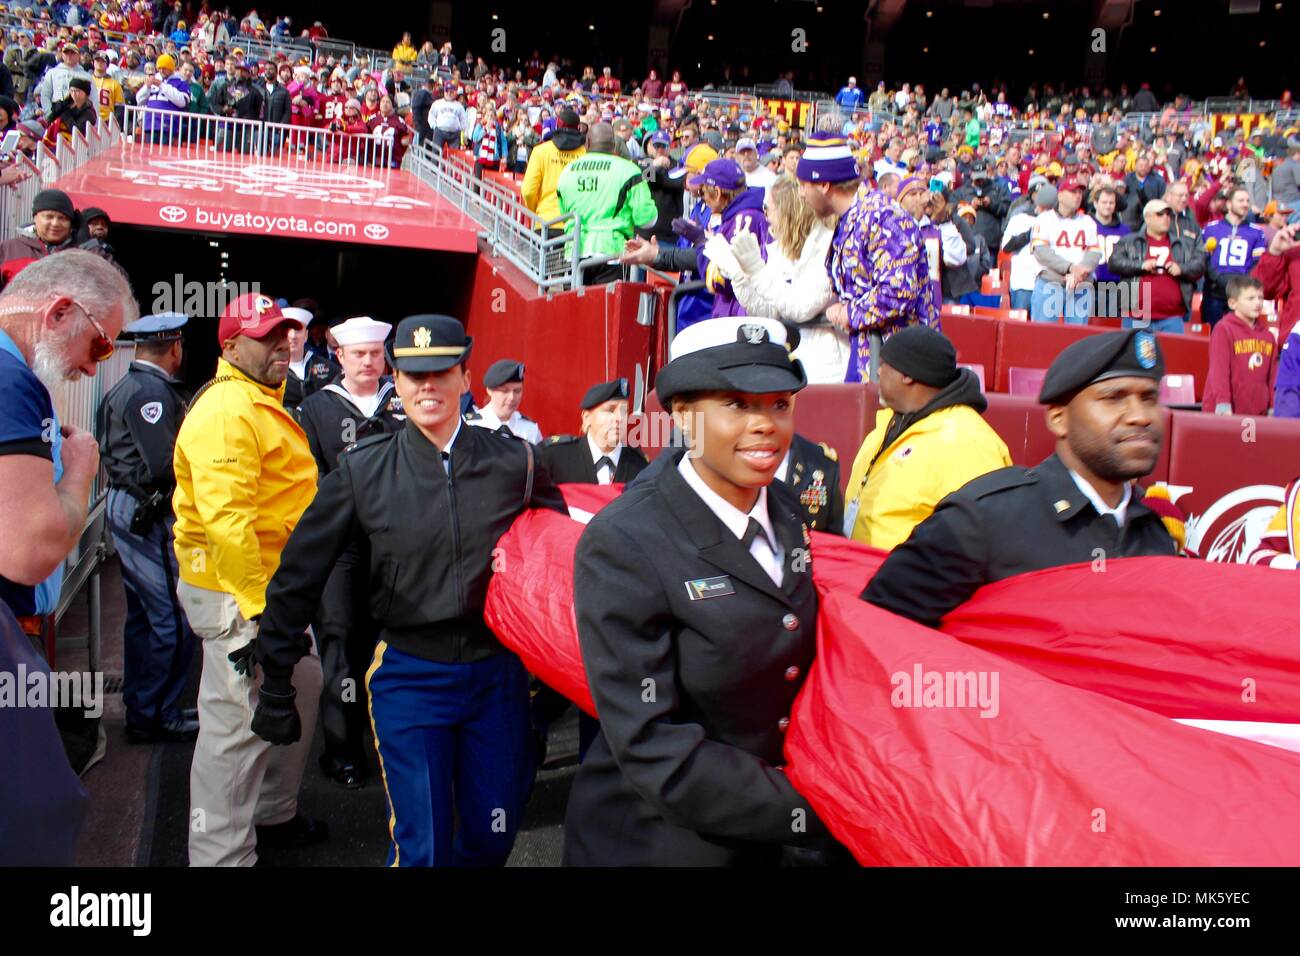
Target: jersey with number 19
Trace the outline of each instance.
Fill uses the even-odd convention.
[[[1234,275],[1250,273],[1268,246],[1262,229],[1245,223],[1235,225],[1226,219],[1218,219],[1207,224],[1202,234],[1207,256],[1206,293],[1225,300],[1227,281]]]

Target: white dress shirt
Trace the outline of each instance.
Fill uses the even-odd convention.
[[[597,466],[597,478],[598,484],[605,485],[613,483],[616,470],[618,466],[621,454],[622,446],[616,446],[614,450],[607,454],[601,451],[588,432],[586,438],[592,458],[594,464],[598,463],[601,457],[606,457],[612,462],[612,466]]]
[[[762,488],[753,509],[746,515],[707,486],[693,466],[691,455],[682,456],[678,469],[684,479],[729,531],[742,541],[751,518],[756,520],[766,536],[757,535],[749,547],[749,553],[779,588],[784,578],[784,553],[776,537],[767,508],[767,487]]]
[[[1079,489],[1092,504],[1099,514],[1112,516],[1119,527],[1123,527],[1126,520],[1127,509],[1132,497],[1132,485],[1126,482],[1124,486],[1124,494],[1118,506],[1114,508],[1109,507],[1090,483],[1072,470],[1067,469],[1074,482]]]
[[[534,444],[540,444],[543,436],[538,425],[534,422],[524,418],[517,410],[510,416],[509,420],[503,423],[491,410],[488,405],[477,409],[481,418],[470,423],[496,431],[504,423],[513,434]]]

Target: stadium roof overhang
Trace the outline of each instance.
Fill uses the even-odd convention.
[[[228,152],[203,154],[194,149],[134,148],[129,145],[107,151],[62,177],[53,185],[69,194],[79,207],[94,205],[105,210],[115,222],[169,229],[391,246],[476,253],[478,226],[429,186],[405,171],[321,163],[264,161],[261,157]]]

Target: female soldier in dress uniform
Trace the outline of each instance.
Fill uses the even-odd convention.
[[[291,743],[302,733],[289,677],[305,647],[302,639],[336,561],[353,537],[369,541],[370,612],[383,631],[366,679],[380,770],[390,808],[391,865],[503,865],[509,855],[533,781],[534,757],[530,731],[527,675],[519,659],[500,644],[482,618],[496,541],[527,507],[548,507],[567,514],[563,500],[528,443],[508,435],[462,424],[458,403],[469,382],[465,366],[472,342],[457,319],[423,314],[402,320],[388,353],[407,421],[399,432],[367,438],[340,456],[288,541],[268,591],[255,649],[265,675],[251,729],[271,743]],[[453,839],[453,817],[460,825]]]
[[[783,847],[817,848],[832,844],[825,827],[780,769],[790,710],[814,657],[817,600],[812,579],[807,528],[797,517],[798,500],[789,487],[773,480],[793,437],[793,395],[807,383],[802,366],[787,353],[784,328],[775,320],[745,317],[702,321],[679,334],[655,388],[689,442],[651,478],[632,485],[591,521],[577,546],[574,601],[584,661],[602,729],[577,774],[567,809],[565,863],[572,865],[760,865],[781,863]]]

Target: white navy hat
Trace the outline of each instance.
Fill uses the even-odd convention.
[[[704,320],[688,327],[674,338],[670,347],[670,361],[657,375],[655,388],[661,402],[666,408],[674,395],[696,391],[732,391],[755,394],[801,390],[808,382],[801,362],[794,358],[787,347],[787,330],[781,322],[770,318],[743,316]]]
[[[393,325],[362,316],[351,318],[344,322],[333,327],[330,331],[338,345],[342,347],[386,342]]]

